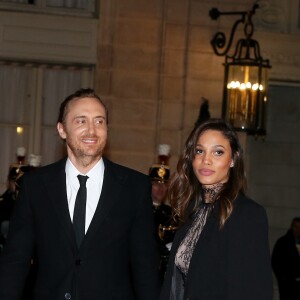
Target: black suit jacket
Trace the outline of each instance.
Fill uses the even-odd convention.
[[[15,300],[20,299],[24,281],[29,269],[31,259],[34,252],[36,253],[38,269],[34,293],[34,299],[54,300],[64,299],[89,300],[138,299],[153,300],[158,298],[158,256],[154,233],[153,216],[151,206],[151,187],[147,176],[104,159],[105,171],[102,191],[98,205],[85,237],[79,249],[77,247],[68,208],[66,189],[65,168],[66,159],[29,173],[25,175],[21,190],[16,205],[7,242],[0,263],[0,300]]]
[[[266,214],[264,209],[259,205],[253,201],[243,196],[239,196],[235,201],[234,210],[231,216],[225,224],[224,229],[219,229],[218,212],[218,205],[215,209],[207,221],[200,236],[193,253],[184,289],[184,300],[272,300],[272,276],[269,247],[268,242],[268,227]],[[165,300],[170,300],[170,292],[173,273],[178,268],[174,268],[174,259],[178,248],[188,228],[188,223],[177,231],[173,244],[168,269],[165,280],[160,299]]]

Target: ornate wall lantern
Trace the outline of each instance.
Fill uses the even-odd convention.
[[[252,17],[259,5],[255,4],[250,12],[221,12],[216,8],[212,8],[209,13],[210,17],[215,21],[222,15],[238,15],[242,16],[233,25],[227,46],[224,32],[217,32],[211,42],[214,52],[219,56],[225,56],[225,69],[222,112],[222,117],[231,123],[236,130],[245,132],[255,135],[266,135],[265,127],[268,83],[268,71],[271,67],[268,60],[261,57],[259,44],[256,40],[252,39],[254,28],[252,21]],[[230,50],[237,27],[240,23],[244,24],[244,31],[245,37],[238,40],[232,55],[228,54]]]

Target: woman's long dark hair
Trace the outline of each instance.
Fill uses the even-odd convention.
[[[241,147],[237,136],[231,125],[221,119],[210,119],[195,127],[189,136],[185,144],[184,150],[177,164],[177,170],[172,177],[170,181],[169,188],[168,199],[173,209],[175,217],[184,222],[188,216],[188,209],[192,207],[191,212],[195,211],[198,206],[201,199],[201,185],[194,173],[192,165],[196,152],[196,145],[200,136],[207,130],[213,130],[221,132],[223,135],[229,142],[231,148],[234,165],[229,171],[229,177],[227,182],[223,186],[217,196],[219,200],[220,209],[219,220],[221,229],[230,216],[233,210],[234,201],[239,193],[244,193],[246,188],[246,181],[244,171],[244,166]]]

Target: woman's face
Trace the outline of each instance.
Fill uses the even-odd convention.
[[[220,183],[224,183],[228,180],[230,167],[233,167],[233,156],[229,141],[220,131],[212,130],[205,130],[199,137],[196,146],[194,159],[192,163],[194,173],[197,178],[202,185],[210,185]]]

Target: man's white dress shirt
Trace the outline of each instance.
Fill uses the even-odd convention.
[[[89,177],[86,184],[87,190],[86,212],[85,229],[86,233],[91,222],[98,204],[100,197],[102,189],[104,173],[104,165],[102,157],[97,164],[86,174],[80,173],[69,159],[67,159],[65,170],[66,174],[66,184],[68,204],[70,216],[73,222],[73,215],[76,197],[80,185],[78,180],[77,175],[85,175]]]

